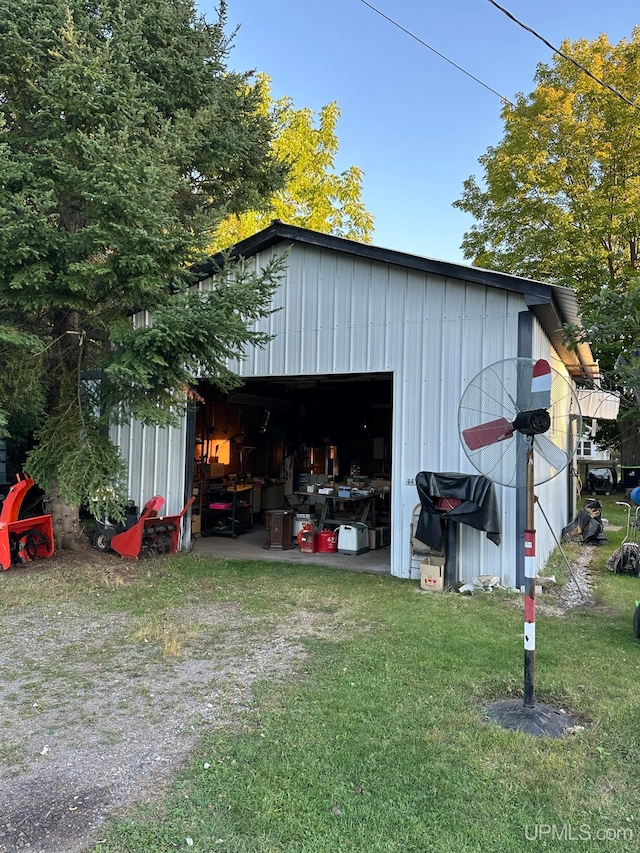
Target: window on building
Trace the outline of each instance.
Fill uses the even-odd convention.
[[[585,457],[591,457],[593,454],[593,442],[589,439],[581,439],[578,445],[577,455]]]

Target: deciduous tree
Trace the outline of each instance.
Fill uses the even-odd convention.
[[[291,224],[364,242],[370,242],[373,226],[373,218],[361,201],[363,172],[354,164],[339,174],[335,170],[335,159],[339,149],[339,142],[336,131],[341,109],[335,101],[321,108],[316,124],[313,111],[309,109],[296,109],[291,98],[285,97],[275,101],[270,96],[270,79],[264,73],[258,77],[261,96],[261,112],[272,117],[276,131],[272,151],[278,161],[289,166],[289,172],[285,186],[274,193],[269,200],[268,206],[240,214],[231,213],[225,220],[216,234],[216,247],[227,246],[264,228],[275,218]]]
[[[628,394],[629,405],[636,403],[630,385],[640,386],[640,375],[629,375],[634,359],[630,351],[640,338],[640,321],[637,314],[627,314],[630,289],[635,288],[640,272],[640,102],[634,107],[640,87],[640,28],[634,29],[631,39],[612,45],[604,34],[593,40],[565,41],[551,63],[538,65],[534,92],[503,106],[504,138],[479,159],[484,171],[482,185],[472,176],[465,182],[462,198],[453,205],[472,214],[477,221],[463,239],[464,256],[478,265],[576,288],[592,348],[606,375]],[[631,427],[628,418],[620,423],[626,439],[622,444],[623,463],[640,459],[636,410]]]

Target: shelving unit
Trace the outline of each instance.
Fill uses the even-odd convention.
[[[207,490],[202,513],[201,528],[201,536],[227,535],[235,538],[240,534],[250,532],[253,526],[253,484],[233,484],[224,485],[210,485]]]

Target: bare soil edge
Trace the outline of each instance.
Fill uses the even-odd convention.
[[[205,730],[237,725],[241,714],[248,709],[256,682],[289,678],[304,659],[303,637],[341,635],[344,614],[300,609],[282,615],[277,628],[241,615],[236,605],[201,602],[171,613],[171,622],[178,625],[185,645],[172,657],[165,656],[157,639],[140,637],[138,620],[124,613],[104,613],[85,605],[35,605],[4,617],[0,627],[0,853],[28,850],[73,853],[89,850],[100,840],[103,823],[135,804],[156,801],[191,754]]]

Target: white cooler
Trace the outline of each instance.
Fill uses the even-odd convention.
[[[339,553],[347,555],[359,555],[369,550],[369,543],[368,528],[366,524],[357,522],[356,523],[340,525],[338,529],[338,538],[337,545]]]

